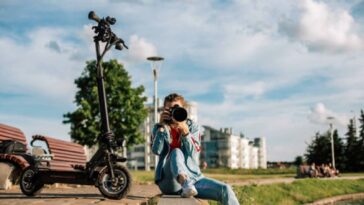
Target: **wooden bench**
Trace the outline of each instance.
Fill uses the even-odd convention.
[[[22,169],[24,169],[29,166],[28,162],[20,155],[16,154],[12,154],[0,153],[0,189],[10,189],[11,185],[16,183],[18,180]],[[12,140],[20,142],[26,146],[27,142],[26,138],[24,134],[20,129],[7,125],[0,123],[0,141],[8,140]]]
[[[45,156],[49,155],[52,158],[49,160],[42,160],[50,170],[55,171],[69,171],[84,170],[86,165],[86,157],[85,152],[83,146],[76,143],[69,142],[41,135],[34,135],[31,143],[32,147],[34,143],[38,140],[43,141],[47,144],[49,153],[44,153]]]
[[[0,122],[0,141],[5,140],[15,140],[21,142],[26,145],[27,143],[26,138],[23,132],[19,129],[8,125],[2,124]]]

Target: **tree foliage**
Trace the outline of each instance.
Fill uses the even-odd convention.
[[[293,161],[294,165],[299,166],[303,164],[304,163],[304,159],[303,156],[296,156],[294,162]]]
[[[359,121],[360,124],[359,129],[359,136],[357,148],[357,152],[359,153],[358,160],[358,165],[360,170],[364,170],[364,112],[362,109],[360,114]]]
[[[130,77],[122,65],[115,60],[111,60],[103,63],[106,97],[108,105],[110,128],[113,132],[116,138],[125,137],[128,146],[134,144],[142,142],[143,138],[140,132],[140,127],[147,115],[147,111],[144,106],[144,102],[146,102],[146,97],[143,97],[144,87],[140,86],[133,88]],[[101,120],[99,106],[97,87],[97,82],[96,61],[89,61],[80,77],[74,81],[78,90],[75,97],[75,102],[77,106],[75,111],[64,114],[65,119],[63,123],[72,125],[70,133],[72,139],[83,145],[93,146],[97,143],[97,139],[101,132]]]
[[[356,128],[354,124],[354,120],[352,119],[351,118],[347,128],[349,129],[345,135],[347,136],[346,141],[345,153],[346,159],[346,165],[348,170],[353,171],[357,171],[358,165],[358,155],[357,151],[358,147],[358,141],[356,133]]]
[[[361,110],[359,121],[359,135],[357,135],[357,130],[355,122],[355,118],[350,119],[345,136],[345,144],[339,136],[336,129],[333,134],[334,142],[334,146],[336,167],[341,170],[350,171],[364,171],[364,111]],[[305,156],[308,163],[317,163],[315,164],[330,163],[331,161],[331,148],[330,133],[328,132],[325,134],[316,133],[311,142],[308,146],[306,150]]]
[[[319,164],[327,164],[332,163],[331,139],[331,134],[329,131],[321,135],[318,131],[313,138],[312,142],[308,145],[305,156],[307,161],[307,163],[312,164],[312,163]],[[338,134],[337,130],[334,130],[333,137],[334,141],[334,145],[335,163],[337,168],[341,170],[345,168],[344,159],[344,144]]]
[[[326,164],[331,162],[330,154],[331,152],[330,142],[330,138],[326,135],[321,135],[318,131],[313,138],[313,139],[310,145],[308,146],[306,155],[307,163],[311,164],[312,163],[320,164],[324,163]]]

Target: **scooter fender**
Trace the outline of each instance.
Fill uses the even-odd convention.
[[[98,166],[93,169],[90,174],[90,176],[94,176],[92,178],[96,179],[94,180],[95,182],[95,186],[97,187],[99,186],[98,181],[97,179],[99,174],[103,169],[107,168],[107,166],[105,165],[103,166]]]

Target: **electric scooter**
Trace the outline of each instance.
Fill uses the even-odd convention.
[[[123,40],[115,35],[110,28],[116,23],[116,19],[109,16],[101,19],[92,11],[88,15],[88,19],[96,21],[99,25],[91,27],[95,31],[94,41],[96,49],[97,65],[97,81],[99,104],[101,119],[101,134],[98,138],[99,144],[99,148],[90,161],[86,163],[85,167],[77,167],[67,171],[63,171],[52,169],[51,163],[49,163],[52,159],[37,158],[29,154],[24,154],[24,158],[28,161],[29,166],[23,170],[20,180],[20,187],[22,192],[26,195],[33,196],[39,192],[45,184],[62,183],[89,185],[95,185],[104,197],[112,199],[120,199],[126,196],[131,188],[132,180],[130,173],[125,166],[119,164],[118,162],[125,162],[127,159],[118,155],[115,150],[124,144],[124,139],[116,140],[109,126],[109,122],[103,73],[102,60],[106,52],[113,46],[120,51],[124,48],[128,49]],[[33,145],[34,140],[43,140],[48,142],[45,138],[35,136],[31,144]],[[100,42],[105,44],[103,50],[100,49]],[[60,143],[55,146],[62,146]]]

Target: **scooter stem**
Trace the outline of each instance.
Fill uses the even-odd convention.
[[[96,54],[97,60],[96,64],[97,68],[97,85],[98,89],[99,105],[101,117],[101,123],[102,135],[106,135],[106,134],[110,133],[109,119],[108,114],[106,98],[106,95],[104,83],[104,79],[102,63],[102,57],[100,53],[100,48],[99,41],[95,39]]]

